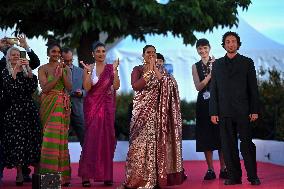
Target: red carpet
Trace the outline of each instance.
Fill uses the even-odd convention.
[[[260,179],[262,183],[260,186],[251,186],[246,179],[246,173],[243,167],[243,185],[227,186],[223,186],[223,180],[216,179],[212,181],[203,181],[203,177],[206,171],[206,165],[205,161],[185,161],[184,163],[186,172],[189,178],[180,186],[172,187],[167,187],[167,189],[172,189],[170,188],[179,189],[236,189],[240,188],[245,189],[251,189],[255,188],[260,189],[284,189],[284,166],[279,166],[267,163],[258,163],[258,172]],[[123,180],[124,176],[124,170],[125,162],[114,162],[114,183],[113,187],[106,187],[101,184],[103,183],[92,183],[92,188],[99,189],[115,188],[120,185]],[[31,188],[31,183],[24,183],[24,187],[16,187],[15,182],[16,170],[9,170],[5,169],[4,174],[3,183],[0,187],[2,189],[27,189]],[[71,189],[77,189],[81,188],[81,179],[77,176],[78,164],[74,163],[72,166],[72,185]],[[219,166],[218,161],[214,161],[216,174],[219,173]]]

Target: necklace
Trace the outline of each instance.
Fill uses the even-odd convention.
[[[202,72],[205,78],[210,72],[210,63],[211,65],[210,61],[210,59],[206,64],[206,65],[202,62],[201,61],[202,68]]]

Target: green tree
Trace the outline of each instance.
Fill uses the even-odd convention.
[[[212,31],[214,27],[222,26],[221,27],[237,25],[238,21],[238,8],[247,9],[251,2],[250,0],[170,0],[168,4],[164,5],[158,3],[154,0],[35,0],[12,0],[8,1],[1,1],[0,6],[0,28],[4,29],[16,27],[16,33],[21,32],[25,33],[28,37],[41,36],[47,38],[51,36],[65,44],[77,49],[79,59],[87,62],[93,60],[90,54],[92,42],[99,39],[100,32],[104,32],[108,34],[107,42],[112,42],[118,38],[130,35],[136,39],[144,40],[144,34],[162,34],[166,35],[169,32],[176,36],[181,36],[184,40],[184,44],[194,44],[196,40],[194,33],[195,31],[200,32]]]
[[[270,68],[272,69],[265,70],[261,68],[258,74],[266,79],[259,79],[260,107],[260,118],[256,124],[254,128],[254,136],[257,138],[269,139],[284,140],[284,100],[283,102],[284,96],[284,77],[283,73],[275,68]]]
[[[116,135],[119,141],[120,140],[128,140],[129,138],[130,123],[132,114],[132,109],[133,103],[132,105],[133,97],[133,93],[123,93],[121,94],[116,96],[116,102],[115,127]]]

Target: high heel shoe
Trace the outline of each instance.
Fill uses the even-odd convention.
[[[107,180],[109,181],[104,181],[104,185],[107,186],[112,186],[113,185],[113,181],[111,180]]]
[[[91,187],[91,185],[90,181],[83,181],[82,183],[82,187]]]

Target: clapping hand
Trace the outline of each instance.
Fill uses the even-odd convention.
[[[58,61],[61,68],[65,68],[66,67],[66,63],[64,61],[63,57],[59,57]]]
[[[91,65],[86,64],[82,61],[80,61],[80,65],[81,63],[82,65],[83,66],[85,71],[87,72],[91,72]]]
[[[62,68],[58,65],[56,68],[54,76],[57,78],[60,78],[62,75]]]
[[[156,60],[154,56],[151,56],[150,59],[149,64],[150,62],[149,67],[150,65],[149,70],[154,70],[155,67],[156,69]]]
[[[58,63],[59,63],[56,68],[55,73],[56,74],[54,74],[56,78],[60,78],[61,77],[63,73],[63,69],[65,66],[64,61],[62,57],[58,57]]]
[[[113,62],[113,67],[114,73],[116,71],[117,72],[118,71],[118,67],[120,63],[119,58]]]

